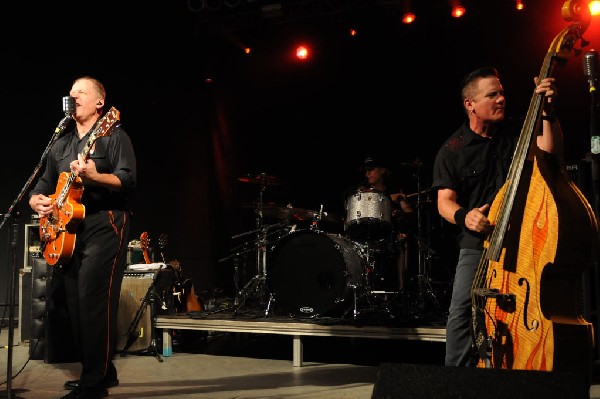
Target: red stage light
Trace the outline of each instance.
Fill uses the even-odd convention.
[[[461,6],[462,5],[457,5],[452,8],[451,15],[456,18],[460,18],[461,17],[465,14],[466,10],[465,7]]]
[[[296,49],[295,54],[297,59],[302,60],[306,60],[309,56],[309,49],[307,46],[303,45],[300,45],[296,47]]]
[[[520,0],[516,0],[516,8],[519,12],[520,11],[524,9],[524,5],[522,1]]]
[[[410,12],[403,14],[402,21],[403,23],[408,24],[413,23],[416,18],[415,14],[411,12]]]
[[[592,16],[596,16],[600,15],[600,0],[591,0],[588,6],[590,11],[590,13]]]

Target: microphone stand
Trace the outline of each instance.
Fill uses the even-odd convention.
[[[593,75],[590,80],[590,122],[591,152],[587,155],[590,162],[591,172],[591,184],[592,206],[596,217],[600,216],[599,212],[600,208],[600,126],[598,120],[600,116],[600,104],[597,97],[597,90],[594,84]],[[595,260],[593,275],[590,279],[593,281],[591,289],[595,291],[595,301],[594,305],[597,312],[600,307],[600,294],[597,293],[600,286],[598,282],[598,276],[600,273],[600,264]],[[600,358],[600,348],[596,349],[595,359],[597,363]]]
[[[595,85],[590,85],[590,124],[591,146],[591,173],[592,181],[593,205],[597,216],[600,205],[600,197],[599,170],[598,166],[600,154],[600,127],[598,124],[598,116],[599,118],[600,104],[597,102]]]
[[[21,201],[29,190],[34,180],[38,175],[51,148],[62,133],[72,118],[72,114],[66,114],[59,124],[44,151],[38,164],[25,184],[4,215],[0,224],[0,232],[7,221],[12,220],[12,227],[9,232],[9,259],[11,260],[12,268],[11,273],[9,273],[9,290],[10,296],[9,301],[8,348],[7,361],[7,387],[6,392],[0,393],[0,398],[5,398],[12,399],[12,369],[15,317],[15,310],[16,280],[18,279],[17,256],[17,246],[19,230],[18,219],[20,213],[14,209]]]

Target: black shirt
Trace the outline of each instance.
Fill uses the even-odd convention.
[[[81,202],[86,207],[86,214],[91,214],[103,210],[127,210],[127,195],[136,185],[136,159],[130,138],[122,128],[117,125],[112,128],[107,136],[97,138],[95,146],[89,156],[95,163],[98,173],[114,173],[121,181],[121,188],[117,191],[88,182],[84,183],[84,190]],[[82,152],[90,136],[90,131],[80,140],[74,127],[66,131],[54,144],[48,153],[44,171],[30,195],[39,194],[49,195],[55,193],[59,175],[63,172],[70,172],[70,162],[77,159],[77,155]]]
[[[455,133],[448,138],[438,152],[434,164],[432,189],[448,188],[456,191],[459,205],[468,210],[487,204],[491,205],[496,195],[506,180],[518,137],[520,128],[514,121],[507,120],[496,125],[486,138],[473,132],[465,122]],[[460,248],[482,249],[484,235],[462,228],[460,232],[458,238]]]

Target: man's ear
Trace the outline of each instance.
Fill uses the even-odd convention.
[[[473,112],[474,109],[472,101],[470,99],[466,98],[463,102],[465,109],[469,112]]]

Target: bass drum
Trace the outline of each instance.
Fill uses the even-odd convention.
[[[363,261],[354,243],[339,235],[307,230],[293,232],[282,239],[272,251],[270,259],[267,263],[267,284],[274,298],[274,307],[296,317],[315,317],[335,310],[348,309],[353,305],[353,289],[360,287],[364,272]]]

